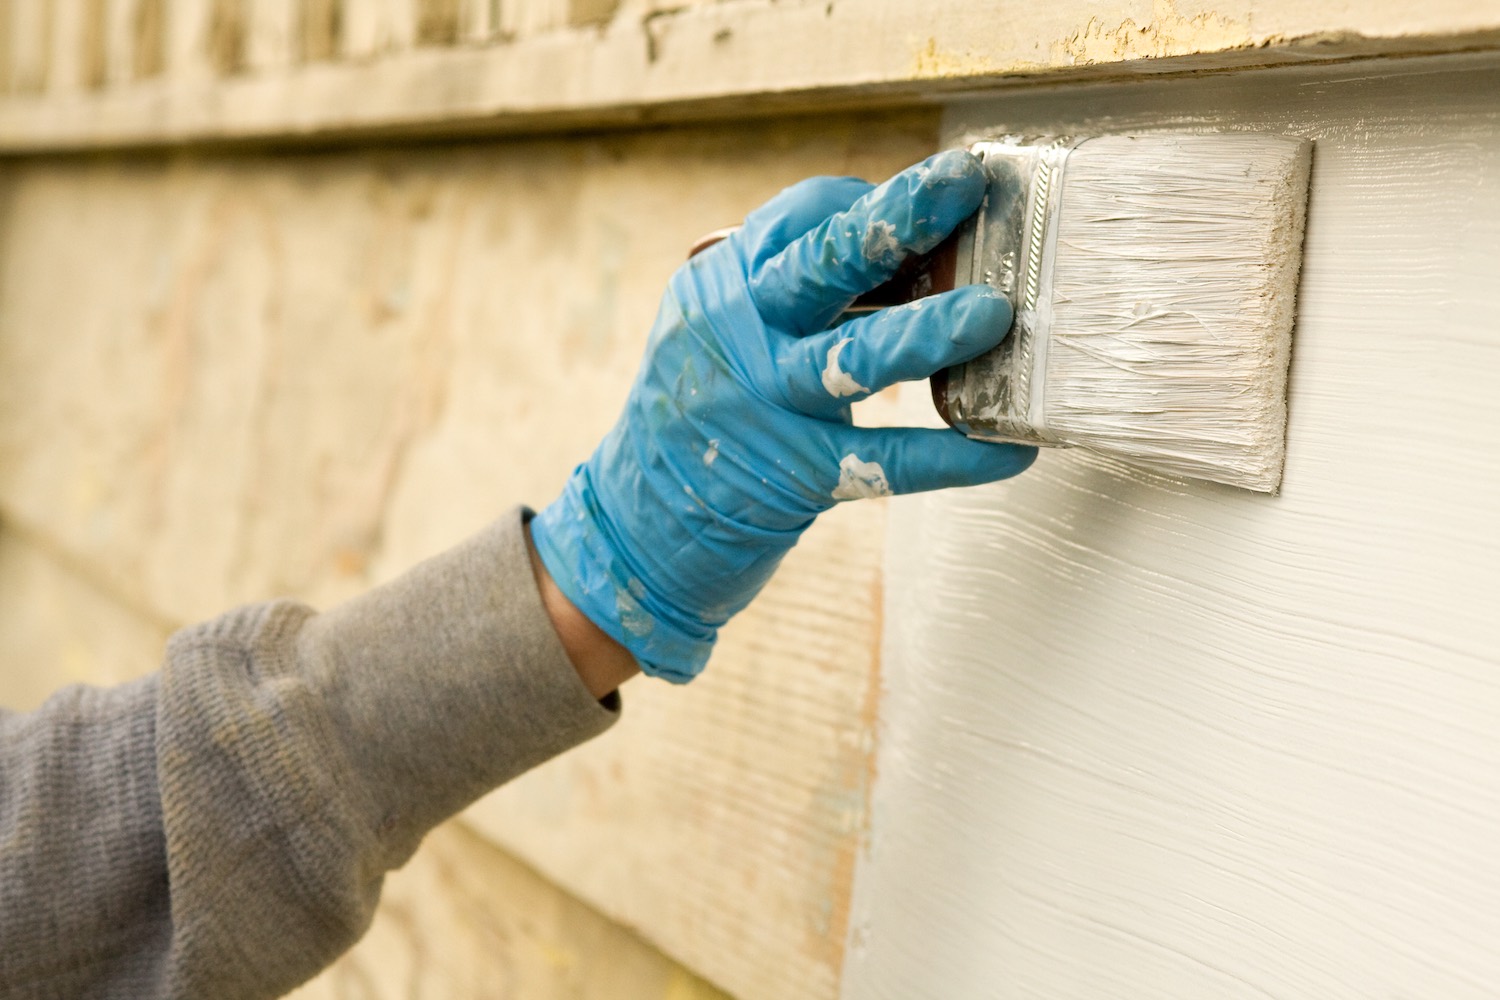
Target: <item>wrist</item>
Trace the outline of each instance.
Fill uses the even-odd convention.
[[[649,547],[632,541],[629,535],[616,529],[595,492],[588,464],[575,471],[556,500],[531,520],[530,533],[542,567],[571,606],[632,655],[642,672],[677,683],[688,682],[704,668],[717,634],[717,625],[705,624],[661,597],[660,582],[689,557],[688,547],[673,539],[654,539]],[[633,512],[637,520],[655,516],[646,504]]]
[[[531,525],[527,524],[524,531],[530,562],[541,600],[562,645],[585,687],[596,700],[603,699],[640,671],[634,656],[592,621],[563,593],[541,559],[531,533]]]

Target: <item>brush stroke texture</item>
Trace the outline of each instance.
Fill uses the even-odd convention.
[[[883,735],[869,842],[859,870],[843,996],[863,1000],[975,997],[1180,998],[1493,997],[1500,973],[1500,549],[1500,467],[1494,433],[1500,426],[1500,105],[1500,67],[1491,61],[1441,60],[1333,71],[1326,68],[1033,94],[951,110],[952,133],[983,124],[1023,132],[1200,126],[1284,131],[1318,140],[1293,357],[1288,466],[1280,498],[1156,477],[1081,453],[1050,453],[1012,484],[895,501],[889,537]]]

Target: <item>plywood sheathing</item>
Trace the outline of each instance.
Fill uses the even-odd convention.
[[[386,879],[375,921],[361,942],[312,982],[288,995],[287,1000],[585,1000],[589,998],[643,998],[647,1000],[732,1000],[729,996],[647,945],[634,933],[567,894],[460,823],[449,823],[432,832],[409,864]]]
[[[498,995],[536,1000],[569,1000],[597,996],[647,997],[665,1000],[728,1000],[725,995],[613,921],[563,891],[456,820],[434,830],[408,865],[387,878],[372,928],[360,942],[323,974],[290,996],[295,1000],[483,1000]],[[88,564],[12,524],[0,523],[0,707],[26,711],[66,684],[115,684],[154,670],[171,627],[94,577]]]
[[[326,607],[455,542],[517,502],[544,504],[608,428],[625,396],[666,280],[699,234],[735,220],[784,185],[816,172],[884,177],[936,145],[936,119],[923,114],[660,131],[640,135],[361,152],[41,158],[0,165],[0,518],[81,565],[99,588],[165,622],[193,622],[243,602],[290,594]],[[519,782],[472,812],[471,822],[567,890],[741,998],[833,997],[843,957],[849,895],[871,781],[884,505],[847,505],[817,523],[754,610],[732,625],[707,675],[684,690],[643,679],[627,686],[625,720],[605,738]]]

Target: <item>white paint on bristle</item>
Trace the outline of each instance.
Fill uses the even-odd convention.
[[[1310,162],[1310,145],[1302,140],[1264,133],[1103,136],[1083,142],[1067,159],[1052,280],[1053,325],[1045,378],[1047,427],[1069,442],[1122,456],[1155,470],[1269,492],[1278,490],[1285,456],[1286,383]]]

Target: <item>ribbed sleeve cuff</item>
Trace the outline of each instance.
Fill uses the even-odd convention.
[[[322,615],[288,601],[241,608],[176,634],[170,643],[157,706],[156,748],[175,936],[172,951],[181,982],[171,995],[230,997],[279,995],[305,979],[359,937],[371,919],[382,873],[403,864],[428,830],[496,786],[606,729],[618,716],[617,697],[606,708],[589,695],[563,650],[537,593],[518,508],[484,532],[385,585]]]
[[[491,789],[607,729],[619,717],[618,695],[597,702],[584,686],[564,650],[540,600],[523,534],[527,511],[517,508],[475,537],[419,565],[388,584],[305,622],[297,646],[315,687],[325,695],[330,716],[352,762],[381,812],[380,825],[408,827],[417,837]]]

